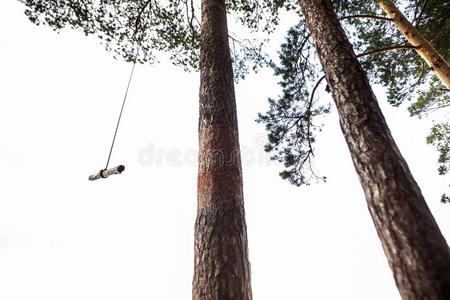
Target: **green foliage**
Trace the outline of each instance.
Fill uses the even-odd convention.
[[[261,41],[256,40],[258,39],[238,39],[230,36],[230,48],[233,65],[233,75],[236,82],[240,79],[244,79],[246,75],[250,73],[250,71],[257,72],[262,68],[270,66],[272,62],[268,55],[265,52],[263,48],[267,40]]]
[[[44,24],[58,31],[66,27],[82,30],[87,35],[95,35],[102,40],[108,50],[112,50],[116,57],[122,57],[128,61],[132,61],[137,52],[136,43],[140,46],[138,61],[142,63],[154,61],[154,51],[165,51],[169,52],[174,63],[189,68],[197,68],[198,62],[199,34],[200,30],[199,25],[191,20],[193,14],[186,11],[179,0],[157,1],[105,1],[83,0],[79,1],[63,0],[22,0],[27,7],[25,13],[31,21],[37,25]]]
[[[419,55],[412,49],[407,50],[403,49],[383,52],[375,55],[371,55],[360,58],[360,62],[372,81],[387,87],[388,102],[398,107],[403,101],[417,100],[419,93],[429,89],[432,84],[434,75],[431,70]],[[448,44],[448,37],[450,33],[450,20],[448,16],[450,9],[450,2],[441,0],[415,0],[411,1],[395,1],[403,13],[433,45],[443,56],[446,60],[450,60],[450,48]],[[357,54],[394,46],[408,46],[409,44],[398,28],[391,22],[362,18],[344,19],[343,24],[352,34],[352,43]],[[343,11],[338,16],[343,16],[366,14],[387,17],[375,1],[360,1],[356,4],[361,7]]]
[[[199,66],[200,31],[200,4],[191,0],[166,0],[162,1],[150,0],[81,0],[77,1],[67,0],[20,0],[26,7],[25,13],[31,22],[37,25],[45,24],[57,31],[67,27],[80,30],[87,35],[96,35],[105,45],[106,49],[113,52],[115,58],[121,57],[127,61],[133,61],[139,48],[137,61],[141,63],[154,62],[158,51],[168,52],[173,63],[182,67],[186,70],[198,70]],[[271,32],[278,23],[278,11],[283,7],[292,7],[292,0],[280,0],[276,1],[262,0],[245,1],[241,0],[227,0],[227,9],[231,12],[235,13],[241,22],[252,30]],[[248,40],[240,41],[236,38],[239,42],[233,49],[233,59],[236,77],[243,77],[251,68],[255,70],[267,64],[269,60],[262,54],[262,44]]]
[[[413,116],[417,116],[420,118],[425,115],[431,112],[450,106],[450,96],[449,92],[437,77],[433,77],[430,83],[430,88],[427,90],[420,91],[416,102],[411,105],[408,109],[412,117]]]
[[[311,169],[312,143],[315,139],[314,131],[321,128],[313,125],[316,117],[329,111],[329,106],[325,105],[317,106],[318,101],[311,101],[310,95],[317,80],[322,74],[322,70],[313,68],[316,56],[304,19],[301,18],[298,25],[292,27],[287,34],[286,41],[281,46],[279,65],[273,65],[274,73],[281,77],[280,85],[283,89],[283,94],[277,100],[269,99],[270,110],[265,114],[260,114],[257,121],[265,123],[268,133],[269,143],[265,146],[265,150],[273,153],[273,158],[285,163],[286,170],[280,173],[281,177],[296,185],[307,184],[314,173]],[[360,57],[361,64],[372,81],[386,87],[389,102],[396,106],[407,100],[417,99],[409,108],[410,114],[420,116],[449,105],[449,94],[417,53],[411,49],[399,49]],[[377,19],[357,17],[363,15],[387,17],[377,2],[372,0],[356,1],[346,0],[342,1],[332,0],[332,4],[357,54],[361,54],[394,46],[408,46],[408,43],[402,34],[392,22]],[[397,3],[405,15],[423,34],[446,59],[450,60],[450,47],[448,47],[450,2],[441,0],[414,0]],[[436,145],[441,154],[439,161],[441,172],[444,164],[448,170],[448,149],[441,144]],[[440,131],[446,137],[448,142],[449,133]]]
[[[317,176],[312,169],[313,146],[315,139],[315,132],[320,130],[320,126],[315,124],[316,117],[329,112],[329,104],[320,104],[315,96],[315,91],[322,80],[317,77],[317,66],[312,59],[314,46],[309,38],[309,33],[304,23],[301,23],[289,30],[285,42],[281,46],[281,52],[279,53],[280,65],[272,65],[276,75],[281,77],[280,85],[283,89],[283,94],[277,100],[269,99],[270,109],[266,114],[259,114],[257,121],[265,123],[269,142],[265,147],[265,151],[274,153],[272,159],[283,162],[286,169],[280,173],[281,177],[296,185],[309,184],[312,179],[325,180],[325,178]]]
[[[273,1],[267,0],[226,0],[227,10],[230,12],[239,12],[237,19],[244,25],[252,30],[257,31],[273,32],[273,31],[279,23],[279,11],[282,9],[290,10],[297,9],[296,1],[290,0],[277,0]]]
[[[441,202],[445,204],[446,203],[450,203],[450,197],[448,195],[444,194],[441,196]]]
[[[434,111],[450,106],[450,92],[434,74],[431,69],[414,50],[393,50],[360,58],[361,65],[365,69],[371,80],[386,87],[388,100],[393,106],[398,106],[405,101],[413,101],[408,108],[411,116],[423,117]],[[396,5],[401,5],[402,12],[443,57],[449,62],[450,58],[449,35],[450,37],[450,2],[441,0],[416,0],[412,1],[397,1]],[[354,49],[358,53],[363,53],[396,45],[404,46],[409,44],[396,26],[390,22],[376,21],[369,19],[352,19],[344,22],[352,26],[352,31],[356,33],[353,38]],[[450,157],[448,153],[450,134],[448,130],[448,123],[432,127],[427,142],[435,145],[440,155],[438,160],[439,164],[438,170],[440,175],[446,174],[450,163]],[[368,13],[368,14],[385,16],[384,12],[376,4],[368,10],[360,11],[356,14]]]
[[[438,160],[439,166],[438,170],[440,175],[447,174],[450,169],[450,125],[447,121],[446,123],[440,123],[436,124],[432,127],[430,135],[428,136],[426,140],[428,144],[432,144],[438,150],[440,155]]]

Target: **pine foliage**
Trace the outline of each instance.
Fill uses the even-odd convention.
[[[317,84],[323,73],[321,69],[315,68],[316,54],[304,20],[300,15],[300,21],[288,31],[285,42],[281,46],[278,65],[273,65],[274,72],[281,78],[279,83],[283,90],[282,95],[276,99],[269,99],[270,109],[264,114],[260,114],[257,121],[265,124],[269,141],[264,150],[273,153],[272,158],[284,162],[285,169],[280,173],[281,177],[296,185],[309,184],[311,179],[324,179],[315,175],[312,169],[313,147],[320,126],[316,125],[318,116],[329,112],[329,104],[313,98]],[[376,1],[347,1],[331,1],[360,61],[370,80],[385,87],[387,92],[387,99],[392,105],[397,106],[406,101],[412,101],[409,108],[410,114],[420,116],[448,106],[450,102],[449,91],[441,84],[432,71],[415,51],[395,25],[386,19],[387,17]],[[449,39],[450,31],[450,2],[441,0],[414,0],[397,3],[405,15],[410,20],[444,57],[448,61],[450,57]],[[439,158],[439,173],[444,174],[450,160],[447,150],[450,146],[449,133],[443,129],[448,127],[448,122],[443,125],[434,127],[431,136],[447,137],[439,140],[429,138],[428,142],[434,145],[441,154]],[[388,51],[377,51],[385,48],[399,48]],[[372,56],[365,54],[375,52]]]

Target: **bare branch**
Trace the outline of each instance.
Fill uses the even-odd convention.
[[[421,20],[422,15],[428,3],[428,0],[426,0],[422,6],[422,8],[420,12],[416,22],[415,26],[417,29],[419,25]]]
[[[189,5],[188,0],[185,0],[184,2],[186,9],[186,16],[187,22],[191,31],[192,34],[191,41],[193,47],[195,43],[195,28],[193,23],[195,16],[195,12],[193,0],[190,1],[191,14],[189,17]]]
[[[306,36],[305,36],[303,41],[300,47],[298,52],[300,53],[299,59],[297,60],[296,65],[298,68],[298,64],[301,58],[305,59],[306,61],[307,59],[303,54],[303,49],[306,44],[308,41],[311,35],[310,33]]]
[[[434,112],[438,110],[440,110],[447,107],[450,107],[450,103],[448,104],[437,105],[436,107],[428,108],[430,109],[426,112],[430,113]],[[447,99],[448,101],[448,98]]]
[[[419,46],[405,45],[396,45],[390,47],[377,49],[375,50],[360,54],[356,55],[357,59],[358,58],[370,55],[374,55],[380,53],[389,51],[394,50],[406,50],[415,49],[419,48]]]
[[[228,37],[233,41],[233,45],[236,42],[239,46],[246,50],[251,52],[255,52],[255,50],[251,48],[250,48],[243,43],[242,41],[235,37],[234,37],[230,34],[228,34]]]
[[[353,19],[356,18],[366,18],[378,20],[389,21],[393,21],[393,19],[392,18],[388,18],[374,15],[350,15],[352,16],[347,16],[339,18],[339,20]]]
[[[321,82],[325,77],[326,76],[322,76],[318,81],[314,87],[312,91],[311,96],[309,101],[308,106],[306,111],[309,112],[309,116],[311,115],[311,110],[314,97],[316,91]],[[310,116],[309,119],[307,122],[307,135],[308,145],[310,149],[311,154],[314,156],[314,154],[312,148],[310,136],[310,131],[311,121]]]
[[[191,5],[191,18],[189,22],[189,25],[191,29],[192,33],[192,45],[194,45],[195,37],[195,29],[193,23],[195,16],[195,12],[193,0],[190,1]]]
[[[414,23],[416,20],[417,19],[418,5],[416,5],[414,10],[414,14],[413,21],[410,23]]]

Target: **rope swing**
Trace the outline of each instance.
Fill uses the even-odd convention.
[[[89,180],[92,181],[103,178],[106,178],[112,175],[122,173],[125,169],[125,165],[119,165],[115,167],[108,169],[109,164],[116,138],[122,115],[125,104],[127,97],[131,81],[134,73],[137,57],[138,57],[139,47],[136,49],[136,54],[133,61],[133,64],[124,96],[121,107],[120,112],[115,129],[108,157],[105,168],[101,170],[96,174],[89,176]]]

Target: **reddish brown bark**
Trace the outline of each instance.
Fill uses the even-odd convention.
[[[365,193],[367,204],[400,293],[403,299],[450,299],[450,253],[449,248],[436,223],[405,161],[398,150],[372,91],[365,73],[360,66],[349,42],[328,0],[319,0],[315,1],[299,0],[300,5],[313,39],[340,118],[340,125],[348,145],[354,165]]]
[[[202,0],[202,16],[200,66],[201,79],[200,88],[199,143],[198,196],[197,217],[195,227],[195,254],[193,288],[193,299],[237,299],[248,300],[252,299],[250,283],[250,265],[248,260],[247,239],[243,197],[242,176],[236,109],[232,68],[228,39],[225,0]]]

